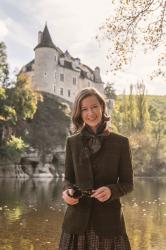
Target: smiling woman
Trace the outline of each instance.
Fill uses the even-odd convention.
[[[65,182],[63,194],[63,199],[69,205],[66,211],[62,228],[62,233],[60,241],[59,250],[92,250],[96,249],[100,250],[104,249],[115,250],[131,250],[130,245],[126,231],[123,214],[121,208],[120,197],[133,190],[133,176],[130,151],[128,139],[120,135],[118,135],[110,131],[107,125],[109,118],[106,113],[106,105],[102,96],[93,88],[87,88],[80,91],[76,97],[73,110],[72,118],[75,134],[67,139],[66,149],[65,172]]]
[[[97,127],[100,122],[101,122],[102,118],[103,107],[102,106],[99,102],[96,96],[90,96],[82,100],[81,105],[81,116],[84,123],[91,127],[94,132],[95,133],[96,133]]]

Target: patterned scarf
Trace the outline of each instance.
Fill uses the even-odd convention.
[[[109,135],[111,133],[110,132],[107,127],[107,123],[103,121],[98,127],[96,133],[94,133],[90,127],[86,125],[83,128],[81,132],[81,141],[82,139],[81,153],[79,158],[79,162],[77,170],[78,182],[79,189],[80,188],[84,190],[91,189],[93,189],[94,185],[94,177],[93,170],[91,162],[91,157],[93,156],[101,149],[103,142],[104,137]]]
[[[94,133],[90,126],[86,125],[83,128],[81,132],[82,139],[84,146],[88,147],[90,154],[92,154],[97,153],[100,149],[102,145],[104,137],[109,135],[110,133],[109,129],[107,127],[107,122],[102,122],[98,127],[96,133]]]

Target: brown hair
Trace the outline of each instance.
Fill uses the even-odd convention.
[[[72,124],[73,122],[72,130],[74,133],[79,132],[82,127],[83,127],[84,123],[81,116],[81,104],[82,100],[86,98],[87,97],[92,96],[96,96],[100,104],[103,108],[103,121],[108,121],[109,119],[109,117],[106,112],[106,104],[104,99],[100,93],[94,88],[86,88],[84,89],[83,89],[76,95],[74,104],[72,114]]]

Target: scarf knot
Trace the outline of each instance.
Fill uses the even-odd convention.
[[[102,145],[104,137],[109,135],[110,133],[109,129],[107,128],[107,124],[105,121],[98,126],[96,133],[94,133],[90,126],[86,125],[83,128],[81,132],[81,135],[83,140],[83,144],[89,149],[91,155],[91,153],[95,153],[99,151]]]

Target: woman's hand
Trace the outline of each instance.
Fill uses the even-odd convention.
[[[64,191],[63,190],[62,197],[66,203],[70,205],[74,205],[78,203],[79,201],[79,199],[74,198],[70,197],[73,195],[74,190],[72,189],[68,189]]]
[[[105,186],[101,187],[95,190],[93,190],[93,194],[90,196],[93,197],[100,201],[100,202],[104,202],[110,198],[111,196],[111,191],[108,187]]]

